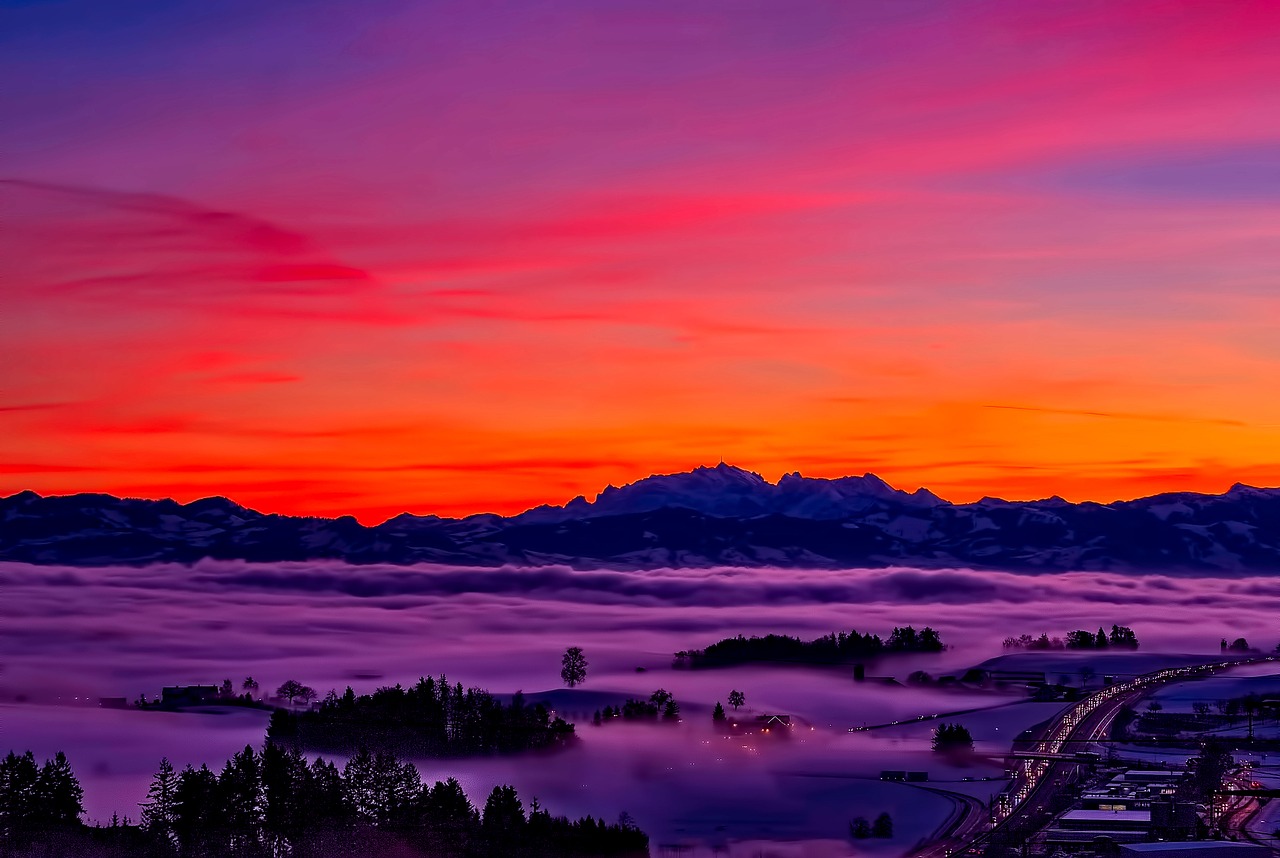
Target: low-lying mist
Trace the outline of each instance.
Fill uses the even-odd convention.
[[[1028,703],[1018,695],[853,683],[848,670],[770,666],[701,671],[673,671],[671,653],[737,634],[776,632],[810,637],[848,628],[887,635],[894,625],[934,626],[949,647],[943,654],[892,657],[868,666],[871,676],[956,672],[1001,654],[1004,636],[1123,624],[1133,626],[1143,644],[1139,654],[1112,654],[1097,673],[1148,670],[1165,654],[1217,652],[1222,636],[1272,648],[1280,602],[1280,579],[1213,578],[1086,572],[1039,576],[965,570],[880,569],[842,572],[744,569],[629,571],[352,566],[335,563],[253,564],[209,560],[190,566],[69,568],[0,563],[0,751],[30,748],[42,756],[64,748],[84,781],[90,818],[133,815],[160,756],[218,766],[231,752],[262,740],[266,717],[256,712],[204,715],[98,709],[98,696],[154,696],[162,685],[235,682],[252,675],[266,691],[293,677],[323,692],[351,684],[358,692],[431,674],[505,693],[540,694],[578,724],[579,745],[557,758],[422,761],[426,777],[458,775],[476,801],[498,782],[511,782],[556,812],[614,817],[625,809],[660,842],[844,838],[849,817],[889,811],[901,816],[899,847],[926,835],[949,811],[945,799],[875,780],[881,768],[919,768],[985,799],[999,784],[959,780],[1000,774],[998,756],[1015,733],[1051,715],[1056,705]],[[991,713],[968,718],[981,751],[994,755],[963,772],[941,764],[928,752],[928,723],[850,735],[850,727],[978,707]],[[747,713],[785,712],[798,720],[792,739],[765,743],[730,740],[710,725],[710,707],[734,688],[747,693]],[[590,725],[592,710],[661,687],[673,692],[683,708],[680,725]],[[583,646],[590,664],[585,685],[562,690],[559,656],[570,645]],[[1040,668],[1068,675],[1089,654],[1055,653]]]

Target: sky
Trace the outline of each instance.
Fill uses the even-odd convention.
[[[217,493],[266,511],[382,519],[398,513],[508,512],[722,459],[772,478],[876,473],[901,489],[925,486],[955,502],[989,496],[1110,500],[1173,490],[1222,491],[1234,482],[1280,485],[1280,3],[1268,2],[666,2],[332,2],[0,1],[0,80],[0,138],[0,491],[93,492],[188,500]]]

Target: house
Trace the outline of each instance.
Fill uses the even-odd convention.
[[[784,714],[763,714],[755,717],[758,725],[766,729],[780,727],[791,727],[791,716]]]
[[[219,687],[211,685],[195,685],[191,686],[163,686],[160,703],[161,707],[172,707],[176,708],[216,703],[219,698]]]

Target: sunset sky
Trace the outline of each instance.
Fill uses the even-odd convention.
[[[747,2],[568,0],[537,2],[0,1],[0,493],[97,491],[185,500],[218,493],[267,512],[355,515],[370,523],[401,513],[507,512],[721,459],[767,476],[877,474],[902,489],[926,485],[943,497],[1113,499],[1180,489],[1223,491],[1233,482],[1280,485],[1280,2],[1252,2]]]

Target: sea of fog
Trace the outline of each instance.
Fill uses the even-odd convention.
[[[84,784],[88,817],[133,816],[159,759],[217,765],[246,744],[261,744],[266,719],[255,711],[183,714],[97,708],[100,696],[154,695],[165,684],[212,684],[254,676],[265,690],[293,677],[323,692],[351,685],[359,691],[436,674],[501,693],[523,692],[545,699],[577,724],[581,742],[557,756],[418,761],[425,778],[456,776],[479,803],[494,785],[509,782],[556,813],[614,818],[625,810],[653,837],[655,855],[677,843],[744,854],[767,847],[773,854],[849,854],[848,820],[889,811],[898,825],[894,839],[859,848],[901,853],[947,820],[959,792],[985,799],[1001,787],[1001,755],[1015,734],[1052,716],[1061,707],[996,692],[943,690],[853,681],[848,670],[765,667],[693,672],[671,669],[671,654],[735,634],[778,632],[809,637],[844,628],[886,634],[895,625],[934,626],[950,647],[941,655],[892,658],[869,666],[869,675],[903,679],[913,670],[952,674],[999,656],[1070,680],[1086,662],[1099,675],[1132,673],[1215,654],[1221,637],[1275,645],[1280,580],[1087,573],[1045,575],[900,569],[836,571],[733,569],[633,571],[354,566],[331,563],[254,564],[206,561],[190,566],[72,568],[0,563],[0,750],[66,751]],[[1144,645],[1138,654],[1002,654],[1004,636],[1114,624],[1133,625]],[[673,692],[683,707],[680,725],[589,724],[592,710],[661,687]],[[797,722],[785,735],[728,736],[712,727],[710,709],[736,687],[748,697],[744,715],[786,712]],[[918,716],[971,710],[958,718],[972,729],[983,757],[964,767],[941,764],[928,749],[931,724]],[[590,664],[587,682],[576,690],[561,689],[558,658],[570,644],[584,647]],[[884,768],[928,770],[931,790],[877,781]],[[893,721],[900,726],[850,734],[849,728]]]

